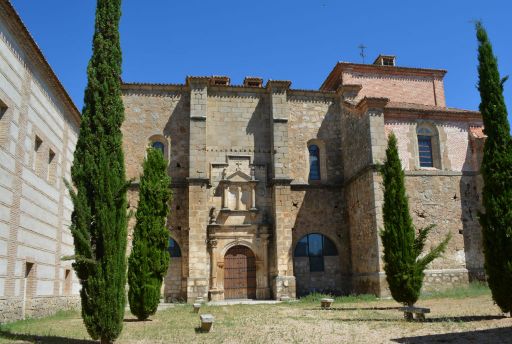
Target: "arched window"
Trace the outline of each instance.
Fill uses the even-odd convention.
[[[309,154],[309,163],[310,167],[309,176],[309,180],[319,180],[321,179],[320,170],[320,152],[319,148],[316,144],[312,144],[308,146]]]
[[[310,272],[320,272],[324,271],[324,256],[337,256],[338,254],[337,250],[333,242],[322,234],[314,233],[306,235],[300,239],[296,246],[294,253],[294,257],[309,257],[309,264]]]
[[[155,141],[150,145],[154,148],[158,150],[164,155],[165,147],[165,146],[162,142],[158,141]]]
[[[178,244],[174,239],[170,238],[169,239],[168,249],[170,256],[171,257],[176,258],[181,257],[181,250]]]

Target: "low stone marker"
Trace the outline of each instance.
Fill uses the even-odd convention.
[[[324,309],[329,309],[334,301],[334,299],[330,298],[325,298],[321,299],[321,308]]]
[[[197,297],[195,301],[195,303],[204,303],[205,301],[203,297]]]
[[[404,312],[404,317],[407,321],[411,321],[414,319],[413,314],[415,315],[415,319],[420,321],[424,321],[425,319],[425,315],[426,313],[430,313],[430,308],[412,307],[406,306],[408,307],[401,307],[400,310]]]
[[[194,313],[198,313],[201,306],[201,303],[194,303],[193,306]]]
[[[201,326],[201,331],[204,332],[209,332],[211,329],[214,319],[213,315],[209,314],[202,314],[201,316],[200,314]]]

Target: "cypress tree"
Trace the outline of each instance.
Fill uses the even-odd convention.
[[[420,259],[429,232],[435,227],[432,225],[419,230],[418,237],[410,215],[404,182],[404,175],[398,153],[396,137],[392,133],[388,140],[388,146],[386,152],[386,161],[380,170],[383,176],[384,194],[383,216],[384,228],[380,233],[384,250],[384,268],[392,297],[398,302],[411,306],[418,300],[424,277],[424,271],[427,265],[442,254],[450,239],[449,235],[436,247]]]
[[[512,312],[512,143],[503,92],[503,85],[507,78],[500,79],[497,61],[487,34],[481,23],[477,21],[476,26],[478,43],[479,77],[478,88],[481,98],[481,102],[479,107],[484,123],[484,132],[487,136],[484,146],[484,151],[481,169],[484,182],[483,193],[483,204],[486,212],[480,214],[480,221],[483,232],[483,241],[485,260],[485,269],[487,274],[489,286],[492,292],[493,299],[503,312]]]
[[[82,317],[88,332],[93,339],[101,339],[101,343],[111,343],[118,337],[122,329],[125,305],[127,220],[126,182],[122,141],[122,134],[120,128],[124,118],[124,112],[120,87],[121,65],[121,53],[118,27],[121,14],[121,0],[98,0],[97,4],[92,56],[87,69],[88,83],[85,92],[80,131],[76,147],[71,174],[74,188],[68,185],[74,206],[72,217],[71,231],[74,239],[75,253],[73,266],[81,283],[81,295]]]
[[[169,187],[170,179],[166,171],[167,164],[161,152],[153,148],[149,148],[143,166],[143,174],[140,180],[139,202],[136,214],[136,224],[134,229],[133,246],[128,265],[128,275],[129,291],[128,296],[131,312],[140,320],[145,320],[156,312],[160,297],[160,290],[163,278],[167,270],[169,262],[168,243],[169,234],[166,225],[168,210],[168,204],[171,194]]]

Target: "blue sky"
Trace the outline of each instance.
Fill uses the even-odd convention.
[[[124,0],[121,27],[123,58],[123,80],[131,82],[183,83],[187,75],[229,75],[233,84],[240,84],[245,76],[259,76],[264,78],[292,80],[292,88],[311,89],[318,88],[337,61],[361,62],[358,47],[362,42],[366,47],[366,63],[371,62],[380,53],[397,55],[397,65],[403,66],[447,69],[445,88],[448,106],[469,109],[478,109],[479,95],[476,89],[477,75],[477,49],[473,20],[481,18],[490,35],[502,75],[512,75],[512,19],[512,0],[448,0],[410,1],[272,0],[245,1],[237,0],[148,0],[144,1]],[[91,43],[96,0],[11,0],[55,71],[80,109],[83,103],[83,93],[86,82],[86,66],[91,54]],[[512,111],[512,78],[505,86],[505,96],[510,114]]]

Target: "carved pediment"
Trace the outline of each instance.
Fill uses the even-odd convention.
[[[226,180],[227,180],[230,182],[248,182],[252,180],[251,176],[241,171],[237,171],[231,174],[232,175],[227,176]]]

